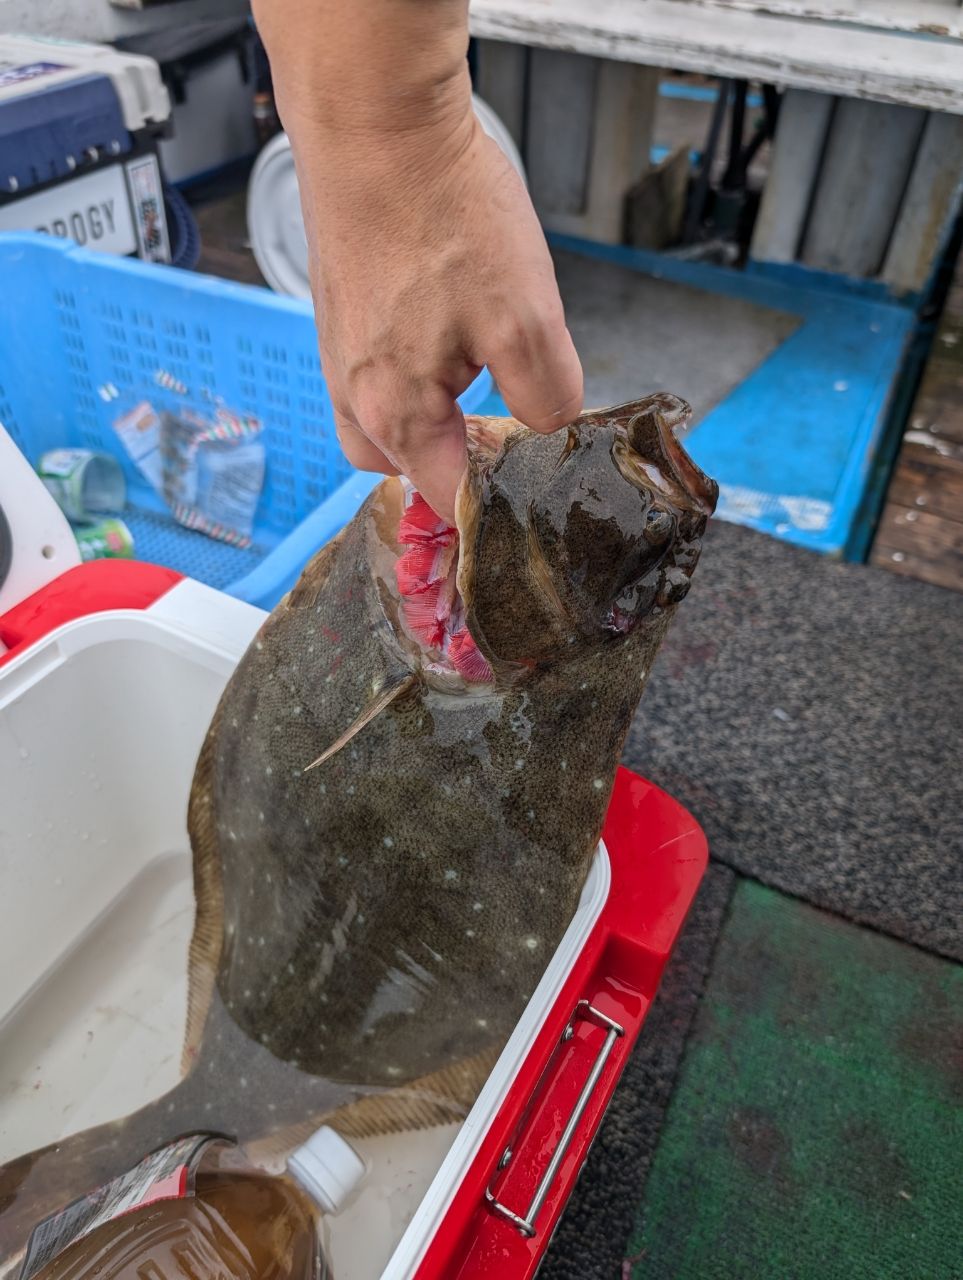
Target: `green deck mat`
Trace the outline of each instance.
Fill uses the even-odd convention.
[[[963,968],[836,918],[745,880],[737,887],[705,995],[658,1146],[629,1250],[633,1280],[845,1280],[954,1280],[963,1274]]]

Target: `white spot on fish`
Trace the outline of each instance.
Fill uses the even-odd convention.
[[[262,822],[266,821],[265,820],[265,815],[263,811],[259,811],[259,820]]]
[[[301,715],[303,708],[300,706],[296,706],[292,709],[292,713],[295,717]]]
[[[269,776],[273,773],[273,768],[269,765],[265,767],[265,774]]]
[[[564,759],[560,759],[560,767],[563,771],[567,770],[567,761]]]
[[[338,864],[341,866],[348,866],[348,858],[344,855],[339,855],[338,860]]]
[[[228,836],[231,841],[236,842],[237,838],[236,834],[232,831],[228,831]]]
[[[533,936],[529,936],[524,941],[525,947],[533,952],[539,946],[539,940]]]
[[[519,758],[515,760],[515,769],[520,770],[523,768],[525,763],[523,759]]]
[[[250,998],[252,993],[250,989],[245,989],[243,994],[245,999]]]
[[[536,815],[534,810],[530,809],[527,812],[527,818],[531,821],[535,820]]]
[[[475,931],[471,929],[467,929],[465,932],[465,936],[472,939],[475,935]]]
[[[236,718],[232,718],[231,723],[232,727],[237,728],[238,726],[238,722]]]
[[[270,873],[266,873],[265,879],[268,884],[272,884],[272,877]]]
[[[265,944],[265,939],[263,935],[258,937],[258,945],[262,948]]]
[[[544,896],[546,890],[544,886],[539,886],[538,890],[539,894],[539,895]]]
[[[263,651],[263,643],[260,641],[256,641],[255,646],[257,651]]]
[[[588,688],[588,683],[587,681],[583,681],[580,685],[580,690],[584,690]]]
[[[294,975],[295,971],[293,964],[289,963],[287,966],[287,972],[292,975]]]
[[[473,905],[473,910],[476,912],[480,912],[483,908],[483,904],[480,902],[475,902]]]
[[[446,783],[443,783],[441,789],[445,795],[450,796],[454,793],[450,785]]]
[[[346,793],[352,796],[355,792],[355,787],[353,784],[346,787]]]
[[[604,785],[603,780],[596,778],[593,782],[593,788],[597,790],[602,790]]]
[[[386,1069],[389,1076],[395,1077],[400,1076],[401,1072],[400,1068],[396,1066],[388,1066]]]
[[[445,881],[452,881],[457,880],[458,874],[456,870],[450,869],[446,869],[444,875]]]
[[[487,1028],[488,1023],[486,1019],[482,1018],[478,1018],[476,1021],[476,1025],[482,1029]]]
[[[239,1079],[239,1084],[241,1088],[246,1088],[248,1083],[247,1078],[242,1076]]]
[[[383,840],[384,846],[389,849],[394,847],[394,840],[389,836],[385,836]]]

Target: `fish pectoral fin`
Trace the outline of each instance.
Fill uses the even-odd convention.
[[[413,672],[399,682],[387,686],[381,693],[333,743],[315,760],[303,769],[305,773],[321,765],[342,749],[375,718],[400,696],[417,686],[419,677]]]

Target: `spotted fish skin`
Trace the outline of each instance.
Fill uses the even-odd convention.
[[[597,843],[624,738],[672,614],[687,590],[718,489],[690,461],[672,434],[688,407],[664,395],[584,415],[569,429],[544,438],[509,420],[469,420],[469,468],[457,500],[459,607],[491,679],[469,684],[407,629],[395,575],[405,497],[401,481],[385,480],[337,539],[321,550],[265,623],[227,685],[198,760],[189,806],[196,902],[185,1079],[174,1091],[132,1116],[19,1158],[0,1169],[0,1259],[24,1243],[25,1231],[44,1214],[125,1169],[161,1140],[212,1127],[248,1142],[296,1120],[329,1118],[345,1132],[409,1127],[464,1113],[522,1010],[574,913]]]
[[[666,418],[686,412],[680,401],[665,397],[588,416],[569,431],[546,439],[511,423],[475,423],[471,469],[459,497],[462,587],[470,630],[494,671],[493,681],[476,684],[433,678],[431,656],[405,637],[392,574],[402,502],[399,482],[386,480],[293,596],[272,615],[237,670],[219,707],[213,768],[194,788],[210,788],[223,886],[223,935],[216,985],[228,1010],[250,1036],[307,1072],[365,1087],[393,1086],[467,1058],[506,1039],[573,915],[600,832],[621,746],[673,610],[687,587],[716,489],[681,452]],[[316,770],[303,770],[372,703],[393,687],[401,692]]]

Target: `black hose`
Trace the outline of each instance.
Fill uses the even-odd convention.
[[[694,243],[703,214],[708,190],[710,173],[717,149],[728,101],[730,82],[726,80],[721,80],[718,94],[714,107],[706,143],[702,156],[699,171],[690,198],[682,239],[683,244]]]
[[[200,257],[201,245],[200,232],[192,211],[183,195],[176,187],[165,185],[164,192],[165,205],[171,246],[171,265],[190,270],[195,268]]]

